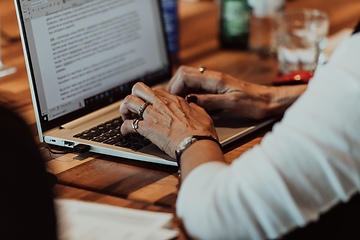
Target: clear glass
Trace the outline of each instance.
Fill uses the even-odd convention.
[[[329,18],[326,13],[316,10],[308,10],[291,10],[281,13],[276,16],[275,25],[277,52],[279,64],[279,69],[281,73],[287,73],[298,70],[315,71],[318,65],[321,64],[321,56],[326,43],[329,25]]]
[[[261,55],[276,55],[275,35],[273,30],[274,26],[274,18],[271,16],[257,17],[256,15],[252,14],[250,18],[250,35],[249,46],[250,50],[257,53]]]
[[[2,57],[1,53],[2,55],[1,46],[1,34],[0,36],[0,78],[11,74],[16,72],[16,68],[12,66],[4,65],[2,62],[1,55]],[[0,27],[1,29],[1,25]]]

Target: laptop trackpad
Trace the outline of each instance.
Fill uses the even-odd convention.
[[[254,120],[246,118],[240,117],[228,111],[221,111],[212,115],[211,116],[214,122],[220,141],[223,146],[238,139],[243,136],[253,131],[258,128],[266,125],[274,121],[269,119],[265,120]]]
[[[254,120],[237,116],[230,112],[226,111],[221,111],[211,115],[215,126],[222,146],[226,145],[261,127],[274,122],[274,119],[260,120]],[[150,145],[138,151],[145,154],[149,154],[157,157],[175,162],[175,160],[169,156],[155,145],[150,143]]]
[[[176,160],[172,158],[164,152],[157,147],[156,145],[152,144],[150,144],[150,145],[138,151],[145,154],[147,154],[164,159],[169,160],[175,162],[176,162]]]

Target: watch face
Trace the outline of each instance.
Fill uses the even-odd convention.
[[[191,136],[186,138],[179,144],[179,145],[176,150],[176,151],[180,151],[187,147],[188,144],[192,142],[192,138],[194,137]]]
[[[180,157],[185,150],[186,149],[194,142],[197,141],[195,140],[197,139],[192,136],[185,138],[179,145],[176,149],[175,152],[176,157],[178,164],[179,167],[180,165]]]

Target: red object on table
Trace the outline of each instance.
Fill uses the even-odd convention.
[[[313,77],[314,73],[310,71],[298,70],[300,71],[295,71],[288,74],[284,74],[278,77],[273,81],[273,85],[277,86],[284,85],[292,85],[303,84],[307,84],[312,77]]]

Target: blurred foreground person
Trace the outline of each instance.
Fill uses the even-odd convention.
[[[0,106],[0,129],[1,133],[0,142],[1,155],[0,180],[1,197],[0,198],[0,239],[9,240],[53,240],[57,239],[56,220],[53,199],[50,189],[50,183],[45,168],[43,158],[25,122],[18,116],[4,107]]]

